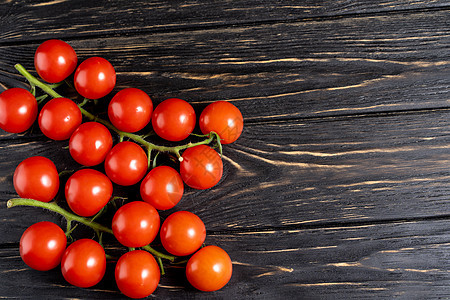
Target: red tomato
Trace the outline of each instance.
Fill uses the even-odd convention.
[[[59,188],[59,175],[54,164],[50,159],[40,156],[33,156],[35,157],[30,157],[22,161],[15,170],[13,180],[14,187],[19,196],[23,198],[28,198],[38,200],[44,202],[50,202],[56,195]]]
[[[187,211],[179,211],[170,215],[164,222],[161,227],[160,234],[161,241],[164,248],[166,250],[170,253],[177,256],[184,256],[189,255],[198,250],[205,240],[206,236],[206,231],[205,226],[201,219],[196,215]]]
[[[120,243],[127,247],[142,247],[147,245],[153,241],[158,233],[160,225],[160,220],[159,215],[155,208],[146,202],[138,201],[133,201],[119,208],[113,217],[112,228],[114,235]]]
[[[188,137],[195,127],[196,119],[195,111],[189,103],[181,99],[174,98],[170,98],[159,104],[154,110],[152,118],[152,125],[156,134],[162,138],[171,141],[180,141]]]
[[[180,164],[180,173],[183,180],[190,187],[197,189],[207,189],[212,187],[218,183],[222,176],[223,172],[223,163],[218,153],[210,147],[205,145],[200,145],[186,149],[182,155],[183,159]]]
[[[153,293],[156,289],[160,280],[160,269],[154,257],[148,252],[141,250],[135,250],[126,253],[120,257],[116,265],[115,272],[115,278],[117,286],[122,293],[128,297],[133,298],[144,298]]]
[[[65,98],[55,98],[46,103],[41,110],[38,118],[39,126],[43,134],[54,140],[64,140],[69,139],[72,134],[82,121],[82,115],[80,110],[76,103],[69,99]]]
[[[140,188],[140,193],[143,200],[159,210],[166,210],[172,208],[181,200],[184,190],[184,184],[178,172],[169,166],[158,166],[150,171],[141,183]]]
[[[216,246],[206,246],[194,254],[189,260],[186,267],[186,276],[191,285],[192,285],[199,290],[204,291],[215,291],[220,289],[228,283],[232,275],[232,263],[228,254],[222,249]]]
[[[82,62],[75,71],[74,82],[75,87],[78,93],[84,97],[90,99],[98,99],[104,97],[112,91],[116,82],[116,74],[114,69],[110,62],[103,58],[99,57],[91,57]]]
[[[28,130],[37,118],[38,108],[37,102],[34,96],[27,90],[20,88],[12,88],[7,90],[6,90],[0,94],[0,128],[11,133],[19,133]]]
[[[88,166],[92,166],[100,164],[105,160],[106,156],[112,147],[113,141],[110,131],[102,124],[95,122],[87,122],[80,125],[73,133],[69,141],[69,151],[74,160],[83,165]]]
[[[66,281],[75,286],[84,288],[93,286],[100,282],[104,275],[106,270],[106,258],[104,250],[100,244],[93,240],[89,239],[80,239],[69,245],[63,255],[61,263],[61,268],[62,274]]]
[[[53,39],[43,42],[37,49],[34,58],[34,64],[37,72],[42,79],[50,83],[57,83],[67,78],[75,69],[77,65],[77,56],[73,48],[65,42],[60,40]]]
[[[92,216],[99,212],[108,202],[112,196],[113,186],[108,177],[99,171],[91,169],[81,169],[70,176],[65,185],[65,196],[68,204],[72,211],[77,214],[85,217]]]
[[[127,88],[118,92],[112,99],[108,107],[108,115],[111,122],[117,129],[127,132],[135,132],[144,128],[150,121],[153,108],[152,100],[150,98],[146,93],[139,89],[133,88]]]
[[[147,156],[144,151],[140,146],[132,142],[126,141],[119,143],[113,147],[106,157],[105,162],[105,170],[107,175],[114,183],[125,186],[136,184],[143,178],[146,173],[148,164],[147,160]]]
[[[219,134],[222,144],[228,144],[236,141],[241,134],[243,129],[243,118],[239,109],[231,103],[224,101],[218,101],[208,105],[203,111],[200,116],[199,121],[200,128],[203,134],[207,134],[213,131]]]
[[[44,221],[34,224],[25,230],[20,239],[20,254],[24,262],[31,268],[41,271],[46,271],[54,268],[59,265],[67,243],[66,235],[60,227],[53,223]]]

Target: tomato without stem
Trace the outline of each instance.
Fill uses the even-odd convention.
[[[115,278],[117,286],[122,293],[128,297],[133,298],[143,298],[148,296],[153,293],[156,289],[160,280],[160,269],[154,257],[148,252],[141,250],[135,250],[126,253],[120,257],[116,265],[115,272]]]
[[[103,58],[99,57],[91,57],[82,62],[75,71],[74,82],[75,87],[78,93],[84,97],[90,99],[98,99],[104,97],[112,91],[116,82],[116,74],[114,69],[110,62]]]
[[[63,254],[66,248],[67,240],[65,234],[61,228],[52,222],[45,221],[34,224],[25,230],[20,239],[20,254],[24,262],[31,268],[42,271],[46,271],[54,268],[59,265]]]
[[[12,88],[7,90],[6,90],[0,94],[0,128],[11,133],[19,133],[28,130],[36,119],[38,111],[38,106],[35,97],[27,90],[20,88]]]

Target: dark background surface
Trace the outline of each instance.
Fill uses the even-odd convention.
[[[27,87],[13,67],[18,62],[33,71],[33,55],[38,45],[49,38],[64,39],[76,50],[80,62],[91,56],[101,56],[111,61],[117,72],[117,86],[104,103],[123,87],[141,88],[150,95],[155,105],[170,97],[186,99],[199,113],[208,103],[218,100],[230,101],[242,110],[245,121],[244,132],[238,141],[224,147],[224,176],[217,186],[207,192],[188,189],[179,206],[161,216],[177,210],[188,210],[197,214],[207,224],[207,243],[225,248],[233,260],[233,277],[226,287],[214,293],[198,292],[187,283],[181,267],[168,267],[154,296],[158,298],[261,298],[270,299],[293,298],[402,298],[450,298],[449,164],[450,122],[450,3],[445,1],[243,1],[103,1],[26,1],[0,1],[0,91],[12,87]],[[0,298],[122,298],[115,285],[113,275],[114,264],[110,263],[104,280],[94,288],[80,289],[66,283],[58,269],[47,272],[32,271],[21,260],[18,249],[20,236],[26,228],[37,221],[49,220],[65,226],[60,216],[35,208],[6,208],[6,201],[16,196],[12,182],[13,170],[25,157],[43,155],[53,160],[59,171],[79,168],[64,148],[68,143],[51,141],[42,135],[36,123],[32,130],[22,134],[0,133]],[[136,189],[115,187],[117,194],[136,198]],[[81,235],[92,237],[92,231],[81,228]],[[107,251],[119,251],[112,240]]]

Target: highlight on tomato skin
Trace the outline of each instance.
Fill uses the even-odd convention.
[[[38,105],[35,97],[28,91],[22,88],[10,88],[0,94],[0,128],[7,132],[14,133],[20,133],[29,129],[33,124],[36,119],[38,112]]]

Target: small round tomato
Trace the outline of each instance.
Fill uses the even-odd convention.
[[[56,195],[59,188],[59,175],[54,164],[50,159],[40,156],[33,156],[35,157],[30,157],[22,161],[15,170],[13,180],[14,187],[19,196],[23,198],[28,198],[38,200],[44,202],[50,202]]]
[[[148,252],[141,250],[135,250],[126,253],[120,257],[116,265],[115,272],[115,278],[117,286],[122,293],[128,297],[133,298],[144,298],[153,293],[156,289],[160,280],[160,269],[154,257]]]
[[[155,132],[160,137],[169,141],[180,141],[188,137],[195,127],[196,117],[193,107],[187,102],[181,99],[171,98],[160,103],[155,109],[152,116],[152,125]]]
[[[170,215],[162,224],[160,232],[160,239],[165,250],[174,255],[179,256],[184,256],[189,255],[198,250],[205,240],[206,236],[206,231],[205,226],[201,219],[196,215],[187,211],[179,211]]]
[[[220,289],[228,283],[232,275],[232,262],[229,256],[222,248],[215,246],[206,246],[195,253],[189,260],[186,266],[186,276],[191,285],[202,291],[215,291]]]
[[[237,140],[241,134],[243,129],[243,118],[239,109],[231,103],[224,101],[218,101],[208,105],[202,112],[199,119],[200,128],[203,134],[207,134],[213,131],[219,134],[222,144],[229,144]]]
[[[27,90],[20,88],[12,88],[7,90],[6,90],[0,94],[0,128],[11,133],[19,133],[28,130],[36,119],[38,111],[38,106],[35,97]]]
[[[144,128],[150,121],[153,108],[152,100],[150,98],[146,93],[139,89],[135,88],[127,88],[118,92],[111,100],[108,107],[108,115],[111,122],[117,129],[127,132],[135,132]]]
[[[84,288],[93,286],[100,282],[104,275],[106,270],[106,256],[103,247],[96,241],[89,239],[80,239],[69,245],[63,255],[61,263],[61,268],[62,274],[66,281],[75,286]]]
[[[75,71],[74,82],[75,87],[78,93],[84,97],[90,99],[98,99],[104,97],[112,91],[116,82],[116,74],[114,69],[110,62],[103,58],[99,57],[91,57],[82,62]]]
[[[43,134],[49,138],[55,140],[64,140],[69,139],[72,134],[82,121],[82,115],[80,110],[76,103],[69,99],[65,98],[54,98],[45,104],[41,110],[38,119],[39,126]]]
[[[168,166],[158,166],[150,171],[140,184],[140,194],[143,200],[159,210],[166,210],[172,208],[181,200],[184,190],[184,185],[180,175],[176,170]]]
[[[124,205],[118,209],[113,218],[112,225],[113,234],[121,244],[127,247],[142,247],[147,245],[154,240],[159,230],[160,224],[160,220],[159,215],[156,209],[148,203],[141,201],[134,201]]]
[[[67,243],[66,235],[60,227],[51,222],[44,221],[42,222],[36,223],[26,229],[22,235],[20,241],[20,254],[24,262],[30,267],[36,270],[45,271],[52,269],[59,265]]]
[[[69,141],[69,151],[74,160],[85,166],[93,166],[102,163],[111,149],[113,142],[110,131],[102,124],[95,122],[87,122],[80,125],[73,133]]]
[[[75,70],[77,63],[77,56],[73,48],[67,43],[63,41],[55,39],[44,41],[37,49],[34,58],[34,64],[37,72],[42,79],[50,83],[57,83],[67,78]]]
[[[136,184],[145,176],[147,169],[148,162],[147,161],[147,156],[144,151],[140,146],[132,142],[126,141],[119,143],[113,147],[106,157],[105,162],[105,170],[107,175],[114,183],[125,186]]]
[[[92,216],[100,211],[108,202],[112,196],[113,186],[108,177],[99,171],[91,169],[81,169],[70,176],[65,185],[65,196],[68,204],[72,211],[77,214],[85,217]]]
[[[222,176],[223,172],[223,163],[218,153],[210,147],[205,145],[200,145],[186,149],[182,155],[183,159],[180,164],[180,173],[183,180],[190,187],[197,189],[207,189],[212,187],[218,183]]]

